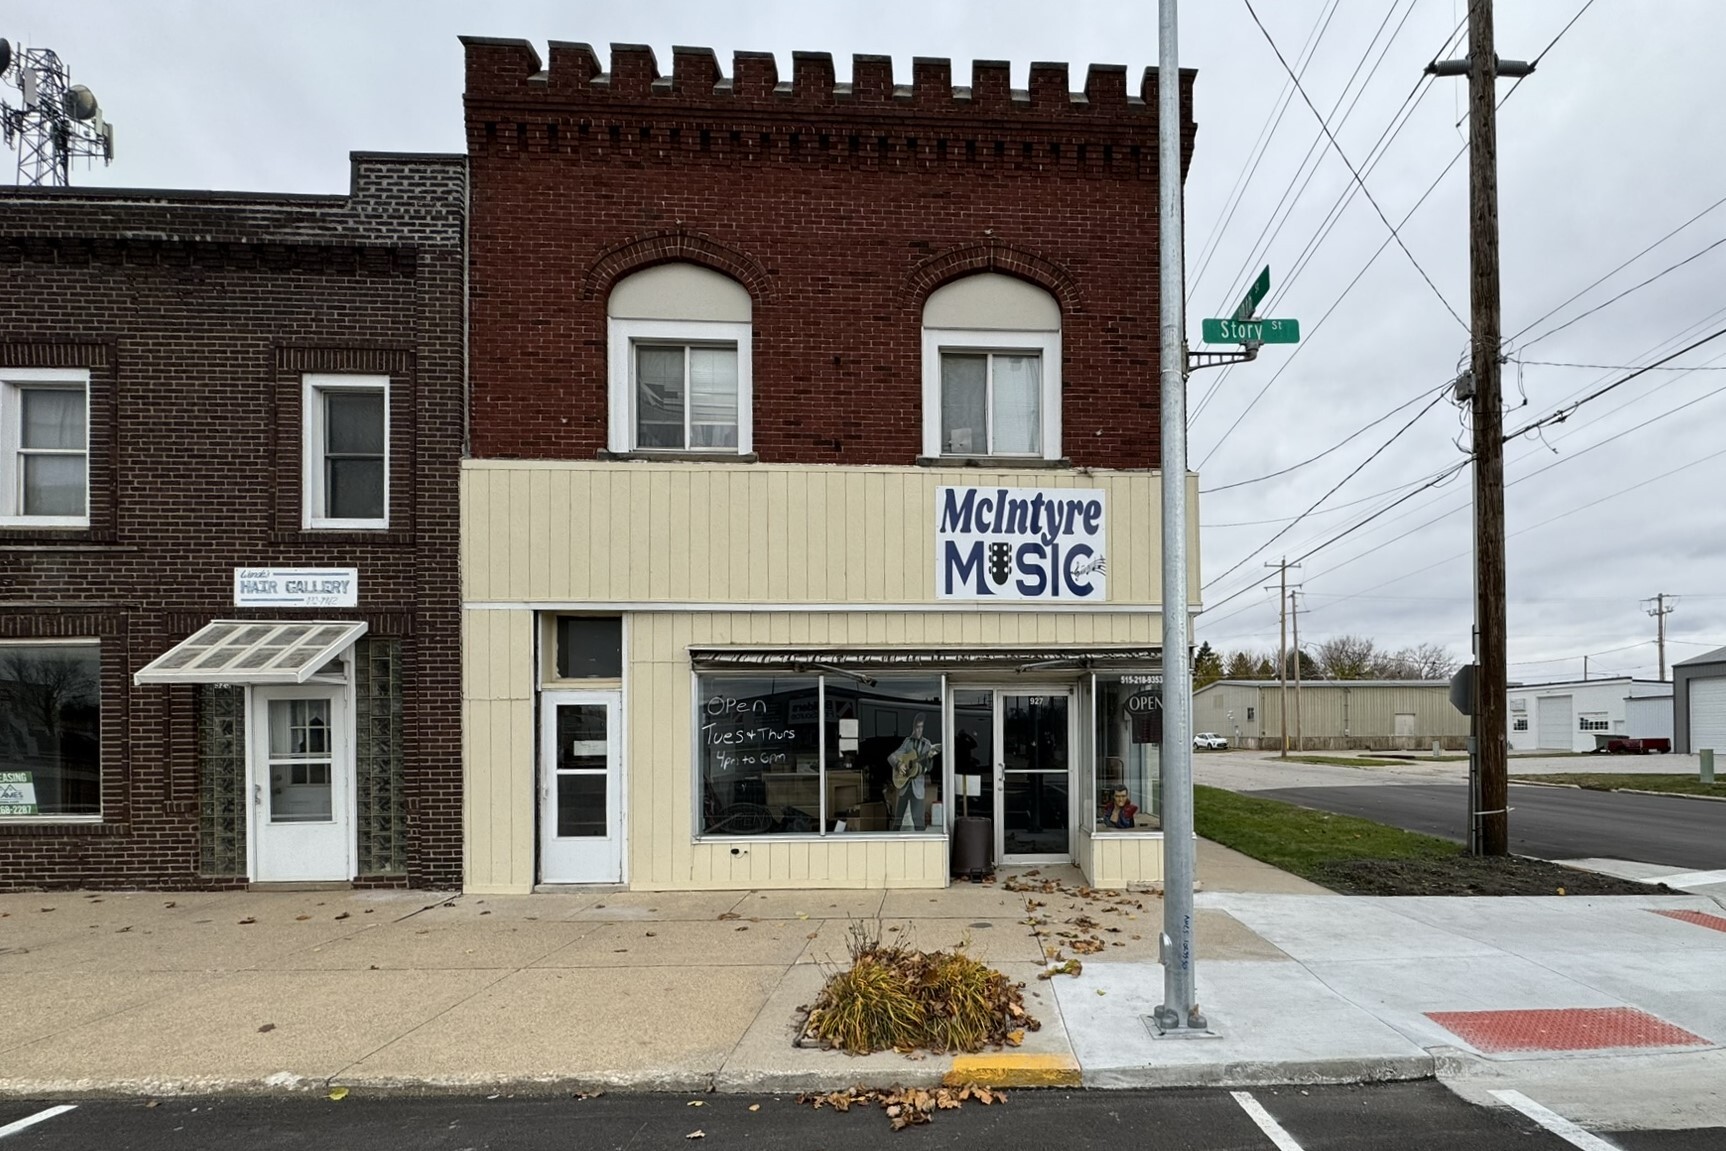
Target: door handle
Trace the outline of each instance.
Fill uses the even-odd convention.
[[[263,801],[262,784],[254,783],[254,805],[262,806]]]

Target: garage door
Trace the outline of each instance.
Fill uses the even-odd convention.
[[[1537,746],[1541,749],[1570,751],[1574,746],[1572,731],[1572,697],[1568,696],[1542,697],[1537,699]]]
[[[1689,683],[1689,697],[1690,749],[1694,752],[1706,747],[1726,754],[1726,678],[1694,679]]]

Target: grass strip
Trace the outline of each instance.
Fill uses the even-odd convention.
[[[1679,795],[1700,795],[1726,798],[1726,782],[1704,784],[1696,775],[1658,774],[1557,773],[1559,774],[1518,775],[1510,777],[1516,782],[1574,785],[1585,789],[1605,791],[1628,790],[1660,792]]]
[[[1456,843],[1391,827],[1355,817],[1312,810],[1277,801],[1205,786],[1194,786],[1195,828],[1198,835],[1300,876],[1316,880],[1327,864],[1358,860],[1440,859],[1456,857],[1463,849]]]

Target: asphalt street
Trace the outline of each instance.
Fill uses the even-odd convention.
[[[1707,870],[1726,868],[1726,804],[1685,798],[1512,784],[1510,790],[1510,848],[1513,853],[1547,859],[1614,858],[1669,865],[1676,869]],[[1374,785],[1277,788],[1253,793],[1315,809],[1363,817],[1409,830],[1466,842],[1467,784],[1401,783],[1394,786]]]
[[[1363,1086],[1150,1092],[1012,1092],[1007,1103],[940,1112],[929,1125],[894,1133],[879,1108],[815,1111],[789,1097],[608,1095],[590,1098],[418,1098],[237,1097],[89,1102],[0,1139],[5,1151],[170,1151],[365,1148],[369,1151],[430,1151],[719,1147],[809,1150],[893,1147],[1063,1148],[1182,1148],[1194,1151],[1378,1151],[1454,1151],[1458,1147],[1572,1151],[1577,1146],[1514,1110],[1468,1105],[1434,1081]],[[1623,1151],[1700,1151],[1721,1146],[1726,1130],[1598,1132]],[[48,1105],[0,1100],[0,1130]],[[1255,1111],[1288,1141],[1280,1144]]]

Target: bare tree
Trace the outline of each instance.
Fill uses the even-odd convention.
[[[1385,658],[1378,650],[1373,640],[1367,637],[1354,635],[1340,635],[1313,645],[1319,670],[1326,678],[1344,680],[1383,678]]]
[[[1390,677],[1395,678],[1429,680],[1446,679],[1459,667],[1459,662],[1445,646],[1429,642],[1400,650],[1388,658],[1387,662],[1393,670]]]

